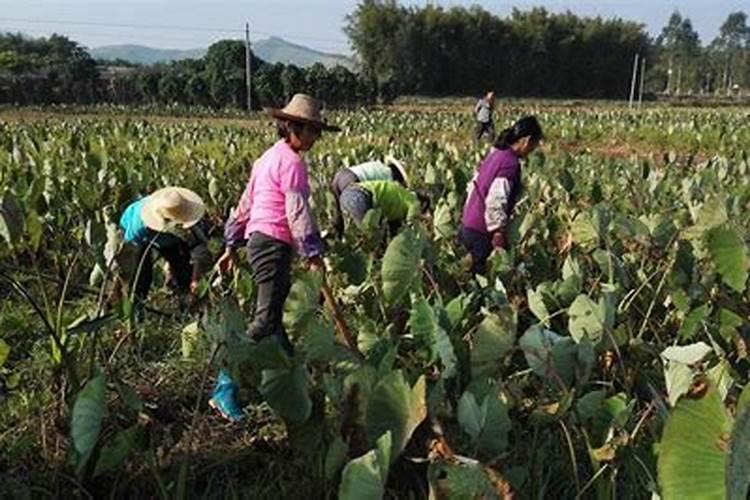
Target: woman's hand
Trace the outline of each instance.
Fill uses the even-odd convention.
[[[309,270],[314,273],[319,273],[325,276],[326,269],[325,268],[325,264],[321,256],[316,256],[311,258],[307,260]]]
[[[506,242],[504,234],[502,231],[498,231],[493,234],[492,239],[492,244],[493,248],[498,249],[502,248],[505,249],[506,247]]]
[[[232,247],[227,247],[222,256],[218,260],[215,267],[220,273],[225,274],[230,272],[234,269],[236,257],[236,252]]]

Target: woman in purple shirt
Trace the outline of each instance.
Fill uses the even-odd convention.
[[[517,121],[513,126],[501,132],[489,154],[484,158],[469,185],[467,200],[463,211],[462,222],[459,234],[459,241],[470,253],[472,260],[472,274],[484,274],[486,270],[486,261],[494,248],[506,248],[506,227],[515,205],[521,186],[521,168],[519,160],[524,158],[537,147],[543,136],[541,128],[535,116],[526,116]]]

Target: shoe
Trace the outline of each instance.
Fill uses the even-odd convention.
[[[244,416],[236,400],[236,396],[238,388],[229,375],[225,370],[220,370],[212,396],[208,405],[217,410],[226,419],[232,422],[237,422],[243,419]]]

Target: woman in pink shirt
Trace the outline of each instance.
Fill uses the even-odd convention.
[[[295,94],[285,108],[268,110],[278,121],[278,132],[280,139],[254,163],[250,179],[236,207],[230,215],[225,227],[225,252],[217,263],[222,272],[231,269],[236,259],[236,248],[245,243],[254,282],[258,288],[254,317],[247,334],[255,341],[272,335],[291,356],[293,349],[282,323],[283,306],[291,286],[291,267],[294,250],[307,259],[312,271],[323,271],[322,256],[324,246],[309,204],[310,189],[306,164],[300,154],[311,149],[324,130],[337,131],[341,129],[324,123],[318,101],[304,94]],[[242,413],[235,399],[237,386],[223,370],[219,376],[210,404],[231,420],[241,420]]]

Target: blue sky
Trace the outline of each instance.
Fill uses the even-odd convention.
[[[346,38],[341,29],[345,15],[356,7],[356,0],[146,0],[0,0],[0,31],[24,32],[36,36],[44,36],[55,32],[65,34],[89,47],[126,43],[134,43],[162,48],[189,48],[204,47],[221,38],[242,38],[245,20],[251,22],[251,38],[256,39],[276,35],[294,42],[327,52],[345,53],[349,51]],[[535,6],[543,6],[552,11],[571,11],[579,15],[600,15],[604,17],[619,17],[644,23],[651,34],[657,34],[675,8],[691,19],[703,42],[708,43],[717,33],[719,27],[731,11],[744,10],[750,15],[750,0],[609,0],[471,1],[433,1],[443,7],[479,5],[498,15],[505,16],[515,7],[525,9]],[[422,1],[401,3],[426,4]]]

